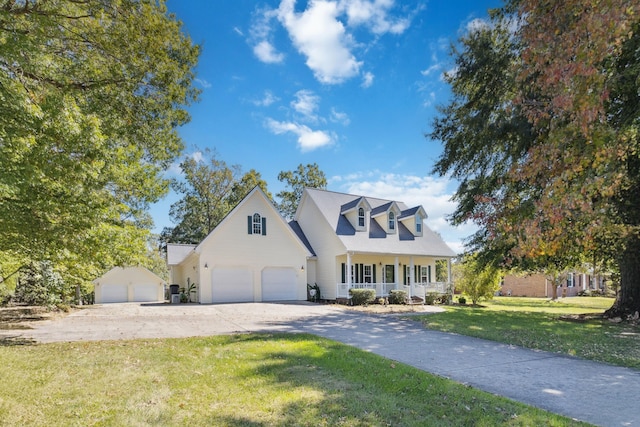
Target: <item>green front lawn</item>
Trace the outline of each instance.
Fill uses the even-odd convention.
[[[483,307],[461,306],[446,307],[446,312],[417,317],[428,328],[448,332],[452,332],[525,347],[578,356],[587,359],[640,369],[640,329],[639,325],[617,324],[601,319],[593,319],[582,322],[560,320],[561,316],[588,313],[602,313],[612,305],[613,300],[609,298],[593,297],[583,297],[565,298],[555,302],[546,299],[532,298],[497,297],[493,300],[482,302]]]
[[[255,334],[183,339],[64,343],[60,344],[0,346],[0,425],[129,426],[143,425],[182,426],[437,426],[485,426],[580,425],[574,421],[473,389],[352,347],[310,335]]]

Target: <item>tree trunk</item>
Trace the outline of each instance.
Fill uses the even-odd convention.
[[[640,312],[640,237],[632,237],[627,240],[625,247],[618,261],[620,272],[620,288],[615,303],[610,309],[604,313],[606,318],[634,316],[636,312]]]

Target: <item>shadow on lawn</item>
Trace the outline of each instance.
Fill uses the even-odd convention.
[[[8,336],[0,336],[0,347],[24,346],[27,345],[35,345],[36,341],[32,339],[23,337],[19,335],[12,335]]]

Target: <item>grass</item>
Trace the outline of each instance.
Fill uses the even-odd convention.
[[[254,334],[182,339],[63,343],[42,345],[0,346],[0,425],[26,425],[139,426],[143,425],[236,426],[472,426],[566,426],[583,424],[462,385],[345,345],[311,335],[271,334]]]
[[[533,298],[497,297],[492,300],[483,302],[483,307],[463,306],[446,307],[446,312],[411,318],[419,320],[428,328],[448,332],[452,332],[525,347],[572,355],[592,360],[623,366],[640,369],[640,329],[639,325],[618,324],[599,318],[590,319],[583,322],[574,322],[559,319],[563,315],[572,315],[590,313],[601,314],[614,303],[612,299],[597,297],[584,297],[566,298],[556,302],[545,299]]]

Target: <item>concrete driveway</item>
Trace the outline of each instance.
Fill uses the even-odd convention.
[[[62,318],[36,324],[35,329],[22,331],[22,336],[42,342],[199,336],[249,332],[300,332],[311,333],[348,344],[459,382],[553,412],[597,425],[608,426],[640,426],[640,406],[636,403],[640,392],[640,371],[612,366],[557,354],[531,350],[459,335],[427,330],[417,323],[392,315],[374,315],[352,311],[336,306],[301,303],[258,303],[213,305],[117,304],[89,307]]]

